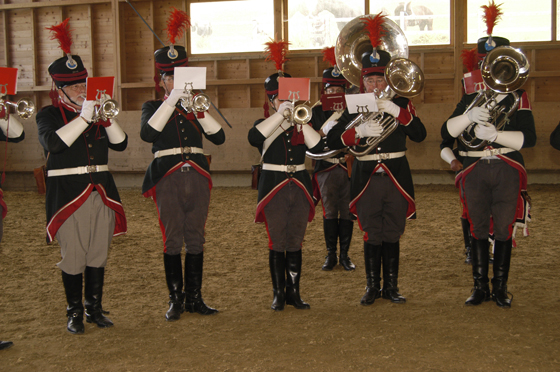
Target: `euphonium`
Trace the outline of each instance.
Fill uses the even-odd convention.
[[[525,55],[519,50],[509,46],[501,46],[495,48],[487,54],[481,65],[481,70],[483,81],[490,90],[481,90],[464,112],[467,113],[474,107],[484,107],[488,109],[490,113],[490,123],[495,126],[498,131],[503,130],[509,119],[516,111],[519,105],[521,97],[515,91],[523,86],[527,79],[530,69],[529,63]],[[468,150],[477,150],[488,146],[491,142],[484,140],[480,140],[474,135],[473,130],[475,123],[472,123],[460,134],[458,138]],[[497,101],[499,94],[511,94],[514,100],[513,104],[509,107],[504,103],[505,99],[500,102]]]
[[[14,107],[18,116],[23,119],[27,119],[33,115],[35,111],[35,104],[30,100],[26,98],[22,98],[15,103],[0,98],[0,108],[3,108],[8,113],[8,106]]]

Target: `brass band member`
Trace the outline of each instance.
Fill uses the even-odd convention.
[[[160,77],[159,86],[165,90],[164,100],[149,101],[143,104],[142,109],[140,136],[146,142],[151,143],[154,159],[147,169],[141,191],[145,197],[152,197],[157,207],[164,247],[163,257],[166,280],[169,292],[169,308],[165,315],[166,321],[177,321],[184,311],[206,315],[216,314],[217,310],[206,305],[202,298],[201,292],[203,273],[204,245],[205,241],[204,230],[208,212],[212,183],[208,162],[203,153],[202,144],[203,137],[217,145],[225,143],[225,134],[220,124],[206,112],[200,113],[187,112],[179,100],[185,96],[183,89],[174,89],[174,68],[188,66],[188,57],[184,47],[172,44],[181,32],[176,29],[170,31],[174,37],[170,40],[172,45],[155,50],[155,64]],[[185,29],[188,24],[188,18],[185,12],[174,9],[169,19],[183,19],[179,22],[167,22],[175,25],[181,23]],[[183,267],[181,255],[184,243],[186,249],[183,280]]]
[[[377,298],[382,297],[396,303],[403,303],[407,300],[398,292],[398,273],[399,267],[400,237],[404,233],[406,220],[415,218],[414,189],[409,165],[405,154],[407,137],[416,142],[422,142],[426,136],[426,129],[418,117],[411,101],[404,97],[396,96],[390,100],[377,100],[379,110],[393,116],[399,123],[397,129],[381,142],[374,152],[364,156],[357,156],[353,165],[351,178],[352,198],[349,211],[357,215],[360,227],[364,232],[364,255],[367,283],[366,292],[361,300],[361,305],[372,305]],[[363,144],[370,137],[378,137],[382,135],[382,128],[378,122],[368,121],[346,130],[346,125],[357,115],[350,115],[347,110],[327,135],[327,144],[330,149],[334,149]],[[373,51],[364,53],[362,57],[361,92],[372,93],[382,91],[388,86],[384,76],[385,67],[392,57],[389,53],[379,48],[380,40],[372,40]],[[374,18],[383,23],[384,16],[378,15]],[[383,268],[383,287],[381,290],[381,264]]]
[[[353,232],[353,217],[349,210],[350,196],[350,181],[345,157],[344,154],[316,161],[313,180],[314,190],[314,197],[316,201],[321,200],[323,211],[323,228],[327,251],[327,256],[321,270],[331,271],[337,263],[337,239],[340,245],[340,252],[339,263],[346,270],[354,270],[355,266],[348,255]],[[328,61],[333,66],[323,70],[323,94],[330,95],[343,94],[349,83],[337,68],[333,47],[323,49],[324,60]],[[336,120],[341,116],[344,109],[334,110],[320,106],[313,107],[311,123],[321,136],[325,137],[329,130],[336,124]]]
[[[268,99],[276,112],[269,117],[257,120],[249,131],[248,136],[249,143],[260,151],[263,164],[258,186],[258,201],[255,222],[265,222],[269,238],[269,266],[272,280],[274,297],[271,308],[276,311],[282,311],[287,304],[299,309],[309,309],[310,305],[302,300],[300,294],[300,284],[302,261],[302,245],[307,225],[313,218],[315,211],[312,195],[311,179],[304,163],[307,149],[318,152],[324,148],[320,135],[308,124],[296,124],[284,118],[284,112],[293,110],[292,101],[282,101],[278,99],[279,77],[288,78],[292,77],[281,70],[287,50],[287,42],[279,41],[267,42],[269,52],[279,71],[266,79],[264,85]]]
[[[86,320],[102,328],[113,326],[112,321],[104,315],[102,307],[102,296],[104,281],[104,270],[107,263],[108,250],[113,236],[127,233],[126,220],[116,185],[107,167],[109,150],[124,151],[127,146],[128,137],[114,119],[93,121],[95,101],[86,100],[86,79],[88,75],[80,56],[70,54],[70,44],[64,43],[69,37],[59,40],[65,56],[54,61],[48,68],[56,89],[51,96],[54,105],[45,107],[36,115],[39,139],[47,158],[46,201],[47,223],[47,241],[51,242],[55,237],[60,245],[62,259],[57,265],[62,271],[62,277],[67,299],[67,330],[73,334],[84,333],[82,294],[82,274],[84,278],[84,291]],[[67,18],[62,24],[49,28],[54,32],[69,35]]]
[[[473,122],[477,141],[483,140],[489,143],[480,150],[469,149],[461,140],[459,144],[459,154],[464,157],[462,183],[473,238],[472,255],[472,267],[474,286],[471,296],[465,301],[466,305],[478,305],[485,301],[493,299],[499,307],[511,307],[511,299],[508,295],[507,286],[512,247],[512,233],[518,209],[523,201],[521,193],[527,186],[527,177],[520,149],[534,146],[536,142],[535,126],[530,103],[526,94],[522,89],[514,92],[519,98],[518,107],[499,132],[491,122],[491,111],[484,105],[476,106],[466,112],[467,108],[475,98],[477,94],[465,94],[450,117],[442,126],[441,133],[444,140],[459,137]],[[487,16],[488,36],[478,40],[478,52],[481,60],[494,48],[509,45],[509,40],[491,35],[495,19],[491,20]],[[492,290],[490,294],[488,275],[489,263],[489,242],[487,237],[492,219],[495,238]],[[496,101],[508,109],[514,104],[515,98],[513,94],[497,94]],[[495,7],[492,13],[499,14],[497,7],[492,2],[489,7]]]

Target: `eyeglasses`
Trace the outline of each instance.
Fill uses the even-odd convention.
[[[174,75],[167,75],[169,76],[164,76],[162,79],[163,81],[167,83],[170,82],[174,82]]]
[[[86,84],[75,84],[73,85],[68,86],[64,87],[67,88],[69,90],[76,92],[83,90],[86,90]]]

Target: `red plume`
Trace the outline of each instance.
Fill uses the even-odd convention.
[[[466,71],[471,72],[478,68],[478,60],[477,49],[475,46],[475,48],[468,50],[469,49],[464,49],[461,53],[461,57],[463,61],[463,66],[468,70]]]
[[[174,45],[177,38],[181,38],[187,27],[191,26],[189,17],[185,11],[179,10],[172,6],[172,11],[167,21],[167,31],[169,42]]]
[[[59,24],[51,27],[46,27],[47,30],[51,31],[52,34],[50,40],[58,40],[59,44],[59,47],[63,50],[65,54],[70,54],[71,50],[70,49],[73,42],[71,32],[68,25],[69,17]]]
[[[379,13],[372,18],[370,17],[359,18],[361,19],[365,25],[365,28],[367,32],[372,46],[375,50],[381,43],[381,38],[386,32],[382,27],[383,23],[385,22],[386,16],[382,15],[382,12]]]
[[[336,64],[335,48],[333,47],[325,47],[322,51],[323,57],[323,61],[324,61],[328,62],[331,66],[335,66]]]
[[[497,22],[501,17],[503,13],[500,8],[502,4],[496,5],[493,0],[491,1],[488,6],[484,5],[480,7],[484,10],[483,20],[485,21],[487,28],[487,34],[490,35],[492,34],[494,26],[498,23]]]
[[[277,70],[283,71],[282,65],[289,60],[286,57],[288,50],[289,42],[287,42],[280,40],[279,41],[270,39],[270,41],[265,43],[266,46],[265,51],[268,55],[265,61],[270,61],[270,60],[274,61]]]

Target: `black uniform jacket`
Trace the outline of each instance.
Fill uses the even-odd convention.
[[[352,191],[352,200],[350,206],[350,211],[356,215],[356,203],[363,191],[368,186],[371,175],[381,167],[388,174],[395,185],[408,202],[407,218],[412,219],[416,217],[415,211],[414,190],[410,168],[406,156],[397,158],[378,161],[354,161],[352,171],[351,187]],[[392,102],[402,108],[398,119],[400,124],[371,154],[380,153],[389,153],[406,151],[406,142],[407,136],[416,143],[424,140],[427,134],[424,125],[417,116],[412,102],[405,97],[395,97]],[[358,115],[350,114],[345,110],[337,125],[327,133],[327,144],[329,148],[336,149],[355,144],[363,144],[368,138],[355,139],[355,127],[345,130],[348,123]]]
[[[307,170],[298,171],[293,173],[288,173],[276,171],[262,170],[258,186],[258,201],[255,222],[264,222],[264,207],[281,188],[291,182],[295,182],[305,192],[310,204],[310,210],[308,221],[312,220],[314,216],[315,208],[312,196],[312,191],[311,178]],[[294,127],[290,126],[289,128],[275,138],[266,151],[263,158],[263,163],[281,165],[299,165],[305,163],[306,152],[308,149],[305,144],[293,145],[292,138]],[[260,118],[249,131],[248,136],[248,140],[251,145],[257,148],[262,155],[263,145],[266,139],[262,134],[255,126],[265,120]],[[314,153],[323,151],[324,142],[320,142],[309,151]],[[282,125],[286,126],[285,120]]]
[[[55,132],[80,114],[61,107],[48,106],[42,109],[36,116],[39,140],[45,151],[47,158],[47,170],[63,169],[91,165],[108,165],[108,150],[123,151],[127,148],[128,136],[120,144],[110,144],[104,127],[100,125],[90,124],[86,130],[68,147]],[[104,171],[86,174],[47,177],[46,182],[47,242],[52,241],[59,228],[68,217],[84,203],[94,188],[98,191],[106,205],[115,211],[116,222],[113,236],[126,233],[127,227],[125,215],[115,182],[110,172]]]
[[[144,102],[142,109],[140,137],[146,142],[152,143],[152,153],[162,150],[185,147],[193,147],[202,148],[202,135],[214,144],[219,145],[225,142],[225,134],[222,128],[213,135],[207,135],[192,113],[190,115],[178,104],[163,130],[159,132],[149,125],[148,121],[162,104],[162,100]],[[212,185],[208,162],[204,154],[178,154],[154,158],[148,168],[142,186],[142,192],[146,197],[155,196],[155,186],[162,178],[188,163],[198,172],[208,178],[210,189]]]
[[[21,135],[19,137],[9,138],[6,137],[6,136],[1,129],[0,132],[0,142],[12,142],[17,143],[22,141],[25,137],[25,132],[22,131]],[[2,181],[0,177],[0,204],[2,207],[2,214],[1,218],[4,219],[7,213],[7,207],[3,199],[3,191],[1,188],[1,183]]]
[[[524,136],[523,148],[527,148],[535,146],[536,142],[536,131],[530,103],[525,91],[519,89],[517,92],[521,97],[518,109],[509,119],[509,120],[502,130],[507,131],[521,131]],[[457,105],[453,113],[450,117],[451,118],[464,114],[467,108],[476,96],[476,92],[472,94],[464,95]],[[524,169],[524,163],[522,155],[519,151],[515,151],[503,155],[499,155],[499,157],[520,169]],[[463,173],[469,167],[478,161],[481,157],[469,157],[467,156],[463,158]],[[453,139],[447,129],[447,120],[441,128],[441,135],[444,142]],[[511,94],[502,101],[509,108],[514,103],[514,98]],[[461,141],[457,141],[458,145],[458,150],[464,152],[469,151],[467,147]],[[492,143],[485,148],[498,148],[505,147],[497,143]],[[480,143],[480,140],[475,140],[474,145]],[[474,136],[474,130],[471,134]]]
[[[312,117],[310,122],[315,130],[318,132],[328,119],[332,116],[335,111],[323,111],[321,105],[312,108]],[[326,161],[320,160],[315,161],[314,173],[316,173],[332,169],[338,165]],[[339,155],[335,155],[334,158],[344,158],[344,153],[340,153]],[[346,169],[346,163],[341,161],[340,166]],[[327,147],[326,138],[323,138],[322,140],[325,147]]]
[[[558,150],[560,150],[560,123],[551,134],[550,138],[550,142],[551,146]]]

